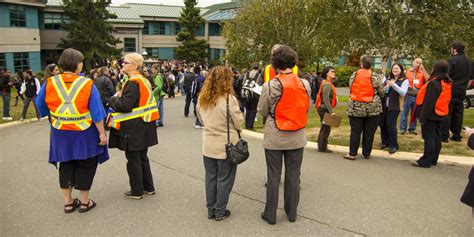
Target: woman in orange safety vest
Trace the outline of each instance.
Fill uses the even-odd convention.
[[[305,129],[310,102],[309,98],[310,86],[307,81],[296,76],[292,70],[296,63],[297,55],[295,51],[287,46],[281,46],[272,53],[272,66],[278,71],[278,75],[263,86],[257,109],[258,113],[267,118],[264,131],[264,144],[267,169],[268,174],[265,211],[260,216],[270,224],[276,224],[276,215],[278,204],[278,199],[279,185],[283,158],[285,161],[285,192],[284,196],[286,213],[290,221],[294,222],[297,217],[297,208],[299,200],[299,180],[304,148],[306,144],[306,134]]]
[[[433,66],[429,81],[420,90],[417,95],[416,105],[421,106],[421,108],[417,110],[419,120],[421,124],[422,136],[424,140],[424,151],[419,160],[411,162],[414,166],[428,168],[433,165],[437,165],[438,158],[442,147],[441,134],[443,122],[448,118],[449,110],[449,104],[451,100],[451,86],[452,82],[448,74],[449,64],[445,61],[436,61]]]
[[[326,125],[322,123],[323,118],[326,113],[333,115],[335,115],[334,109],[337,103],[337,92],[335,87],[333,83],[335,83],[337,79],[335,75],[335,70],[333,66],[328,66],[323,69],[321,76],[324,79],[321,83],[317,96],[315,105],[318,113],[320,117],[321,125],[318,137],[318,151],[321,152],[331,153],[332,151],[327,148],[328,140],[331,130],[331,126]]]
[[[155,191],[149,160],[147,156],[148,147],[158,144],[155,120],[159,117],[157,106],[149,80],[140,74],[139,70],[143,64],[143,57],[137,53],[132,53],[125,56],[123,62],[123,71],[127,74],[129,78],[125,83],[117,96],[113,96],[109,99],[108,104],[115,112],[111,114],[108,124],[111,128],[110,133],[109,148],[117,148],[125,152],[127,160],[127,168],[131,189],[123,194],[125,197],[133,199],[141,199],[144,193],[152,195]]]
[[[64,213],[71,213],[78,207],[80,212],[86,212],[95,207],[97,203],[88,197],[91,188],[98,164],[108,160],[107,139],[103,123],[106,116],[99,93],[92,80],[78,75],[82,70],[84,57],[80,51],[70,48],[63,50],[58,63],[63,73],[47,78],[36,99],[37,106],[41,117],[48,115],[51,123],[50,147],[49,162],[55,165],[59,162],[59,183],[64,195]],[[80,191],[80,199],[72,198],[72,188]]]

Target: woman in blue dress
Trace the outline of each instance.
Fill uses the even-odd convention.
[[[89,194],[98,164],[108,160],[107,139],[103,124],[106,115],[97,88],[93,85],[93,81],[80,75],[83,65],[84,56],[77,50],[69,48],[62,52],[58,64],[64,73],[48,78],[38,94],[36,101],[41,117],[48,116],[51,123],[50,144],[49,163],[56,166],[59,162],[59,181],[64,197],[64,213],[70,213],[79,207],[79,212],[83,213],[88,211],[96,206],[96,202],[89,198]],[[72,188],[80,191],[80,199],[72,198]]]

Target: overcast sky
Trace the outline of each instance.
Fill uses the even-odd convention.
[[[112,0],[112,5],[120,5],[126,3],[139,3],[156,4],[173,5],[180,6],[184,6],[184,0]],[[230,0],[198,0],[198,6],[201,7],[207,7],[207,6],[225,2],[230,2]]]

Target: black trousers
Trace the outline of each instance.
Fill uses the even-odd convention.
[[[350,124],[351,128],[350,139],[350,150],[349,154],[353,156],[357,155],[360,144],[361,136],[362,134],[362,154],[365,156],[370,156],[372,148],[374,137],[375,132],[379,123],[379,116],[361,117],[355,117],[349,116]]]
[[[450,112],[449,113],[448,118],[444,123],[442,127],[442,140],[448,140],[449,136],[449,131],[451,131],[453,140],[459,140],[462,138],[462,134],[463,116],[464,109],[462,99],[461,101],[455,100],[451,100],[449,108],[450,108]]]
[[[259,98],[257,97],[255,98],[253,98],[245,104],[245,125],[246,129],[253,129],[256,115],[257,114],[257,110],[258,102]]]
[[[129,181],[131,188],[132,194],[142,196],[144,191],[155,191],[153,180],[148,157],[147,158],[147,153],[148,149],[146,147],[144,150],[138,151],[125,151],[125,154],[128,161],[127,164],[127,170],[129,177]]]
[[[322,123],[323,118],[325,113],[327,113],[327,110],[325,109],[317,109],[318,114],[320,117],[321,126],[318,137],[318,142],[317,140],[318,146],[318,150],[324,151],[327,150],[328,141],[328,137],[329,137],[331,131],[331,127]]]
[[[381,129],[381,135],[382,145],[386,145],[390,148],[394,148],[399,149],[399,146],[397,140],[397,120],[400,113],[399,111],[384,111],[384,115],[380,117],[384,119],[382,119],[382,123],[380,127]]]
[[[74,160],[66,162],[61,162],[59,166],[59,178],[60,188],[64,189],[73,188],[78,189],[76,190],[86,191],[90,190],[95,176],[98,163],[97,157],[94,157],[83,160]]]
[[[266,202],[265,209],[263,214],[269,222],[276,222],[276,214],[278,205],[279,187],[282,169],[282,162],[284,158],[285,169],[284,192],[284,209],[289,219],[292,221],[296,220],[297,214],[297,208],[299,203],[300,189],[299,184],[304,148],[301,148],[293,150],[271,150],[265,149],[265,153],[267,168],[267,181]]]
[[[424,140],[424,150],[423,154],[417,162],[421,166],[425,167],[429,167],[432,165],[436,165],[437,163],[442,146],[441,137],[441,130],[443,121],[436,121],[428,120],[426,123],[421,125],[422,137]]]
[[[39,112],[37,108],[35,100],[36,96],[31,97],[25,96],[24,103],[23,111],[22,112],[22,118],[25,119],[27,114],[28,108],[31,101],[33,104],[33,106],[35,110],[36,116],[39,120],[40,117]]]
[[[192,98],[192,96],[190,92],[186,92],[185,104],[184,111],[184,115],[187,116],[189,115],[189,108],[191,104]],[[194,106],[194,114],[196,117],[196,109],[194,104],[193,108]]]
[[[216,217],[220,217],[224,216],[232,189],[234,184],[236,175],[237,165],[233,164],[225,159],[215,159],[203,156],[205,171],[206,171],[205,178],[206,200],[206,206],[208,210],[208,215],[210,216],[215,215]]]

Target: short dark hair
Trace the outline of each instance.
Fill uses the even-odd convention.
[[[450,46],[450,48],[456,49],[457,53],[463,54],[465,49],[465,44],[461,41],[454,41]]]
[[[284,70],[288,68],[293,68],[296,64],[297,57],[297,53],[292,49],[289,47],[285,45],[282,46],[277,48],[273,53],[271,59],[271,63],[274,69]]]
[[[442,60],[438,60],[440,61],[435,61],[433,64],[432,71],[430,75],[430,79],[436,79],[448,81],[452,81],[451,80],[448,74],[449,69],[449,65],[446,61]]]
[[[201,70],[202,69],[198,66],[196,66],[193,68],[193,72],[196,74],[200,74]]]
[[[362,55],[364,56],[361,56],[360,61],[362,65],[363,68],[366,69],[370,69],[372,65],[372,64],[371,60],[372,61],[370,57],[366,55]]]
[[[257,63],[253,64],[252,70],[253,69],[254,70],[258,70],[259,69],[259,65],[260,64]]]
[[[332,68],[333,70],[336,69],[332,66],[328,66],[323,69],[321,74],[321,78],[326,79],[328,71],[329,72]]]
[[[59,66],[65,71],[69,71],[74,72],[77,70],[77,65],[82,62],[84,61],[84,57],[82,53],[79,51],[72,48],[68,48],[63,51],[58,61]]]

